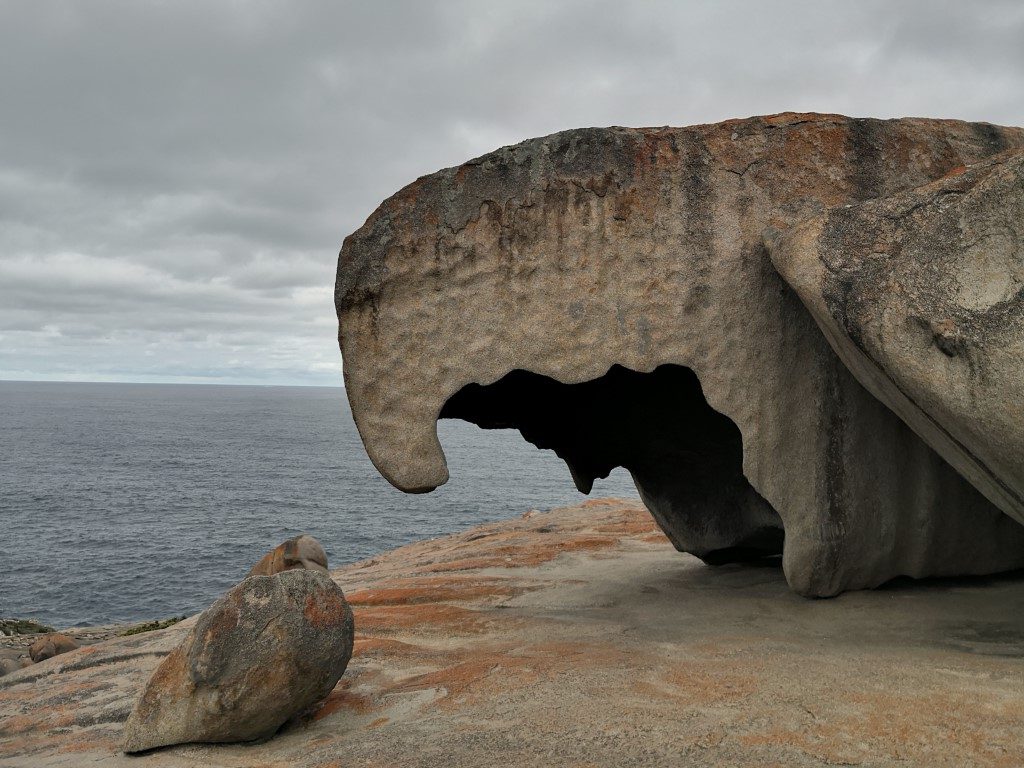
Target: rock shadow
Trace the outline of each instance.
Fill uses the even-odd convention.
[[[526,370],[514,370],[490,385],[468,384],[450,398],[443,407],[439,418],[460,418],[486,429],[513,428],[538,448],[553,450],[567,465],[578,490],[589,494],[595,479],[607,477],[619,465],[629,471],[645,504],[677,549],[696,555],[709,564],[765,560],[781,554],[785,536],[780,515],[756,492],[743,474],[742,436],[735,422],[709,406],[696,373],[682,365],[664,364],[645,374],[615,364],[600,378],[571,385]]]

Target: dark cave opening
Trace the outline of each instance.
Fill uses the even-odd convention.
[[[606,477],[618,465],[630,471],[644,502],[677,549],[694,554],[710,564],[755,560],[781,554],[784,538],[782,522],[775,510],[754,490],[742,472],[742,435],[734,422],[708,405],[697,375],[689,368],[667,363],[646,374],[616,365],[598,379],[567,385],[552,378],[523,370],[515,370],[490,385],[468,384],[449,399],[439,417],[463,419],[486,429],[515,428],[536,447],[553,450],[567,464],[578,490],[589,494],[595,479]]]

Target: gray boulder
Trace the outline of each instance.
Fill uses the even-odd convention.
[[[351,656],[354,630],[352,613],[341,589],[324,574],[296,568],[271,576],[253,576],[230,590],[203,613],[180,645],[161,663],[148,682],[125,725],[123,750],[130,753],[185,742],[238,742],[270,737],[287,721],[327,695],[341,678]]]
[[[677,548],[716,563],[782,553],[787,580],[798,593],[818,597],[878,585],[894,577],[987,573],[1024,566],[1024,527],[1008,517],[858,380],[835,353],[811,314],[773,265],[764,241],[765,230],[784,230],[835,208],[897,195],[1024,144],[1021,129],[945,120],[870,120],[811,114],[785,114],[682,128],[572,130],[528,141],[423,177],[387,199],[341,247],[335,294],[347,395],[366,450],[380,473],[404,492],[427,492],[447,481],[448,469],[437,434],[437,418],[460,418],[487,428],[518,428],[526,439],[561,456],[581,492],[619,465],[629,470],[647,507]]]
[[[857,379],[1001,509],[1024,524],[1024,152],[1017,151],[961,168],[941,180],[900,195],[831,210],[770,241],[772,261],[812,314],[834,349]]]
[[[26,657],[12,658],[8,657],[6,658],[0,658],[0,677],[17,671],[33,664],[31,659]]]

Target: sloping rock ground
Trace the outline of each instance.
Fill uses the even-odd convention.
[[[193,622],[83,648],[0,679],[0,765],[5,766],[341,766],[620,765],[783,766],[1020,766],[1024,758],[1024,578],[1012,577],[907,584],[810,602],[790,592],[778,567],[738,565],[711,568],[675,551],[644,509],[634,502],[595,500],[573,507],[480,527],[449,537],[415,544],[333,572],[351,600],[358,628],[354,657],[343,679],[323,704],[270,741],[255,745],[181,746],[130,758],[118,753],[123,722],[149,674]]]

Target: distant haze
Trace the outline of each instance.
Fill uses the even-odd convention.
[[[339,243],[386,197],[418,176],[520,140],[576,126],[693,124],[791,109],[878,117],[916,115],[1024,124],[1024,2],[1002,2],[576,2],[245,2],[241,1],[0,2],[0,378],[339,384],[341,368],[331,296]]]

